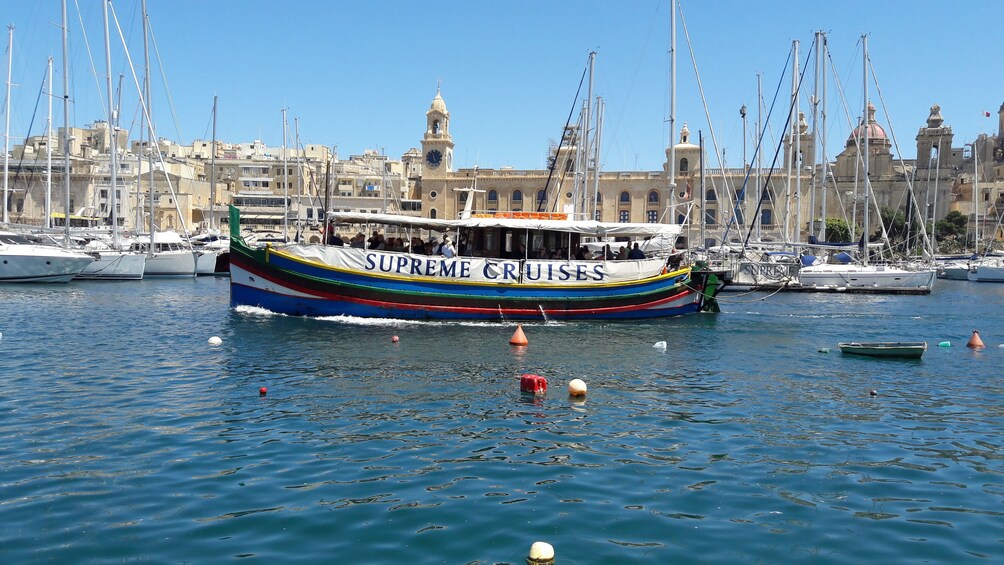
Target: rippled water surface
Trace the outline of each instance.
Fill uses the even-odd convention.
[[[725,295],[721,314],[639,323],[527,324],[528,349],[509,347],[513,325],[302,319],[229,308],[227,280],[0,286],[0,552],[5,563],[105,561],[216,562],[234,559],[376,563],[522,563],[533,540],[553,544],[559,563],[767,562],[900,563],[1004,560],[1004,382],[1003,286],[940,280],[932,296]],[[835,344],[841,340],[928,341],[931,347],[919,362],[841,356]],[[544,398],[521,395],[517,376],[528,371],[547,377],[550,389]],[[569,399],[564,387],[571,378],[585,379],[590,391],[585,401]],[[978,327],[987,349],[972,351],[964,344]],[[218,348],[206,344],[213,334],[224,340]]]

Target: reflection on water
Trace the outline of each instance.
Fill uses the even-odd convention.
[[[641,323],[523,324],[530,346],[510,348],[511,323],[466,324],[293,318],[251,309],[228,310],[226,284],[200,279],[183,284],[71,285],[61,289],[17,290],[3,303],[0,351],[10,376],[0,383],[0,517],[10,526],[0,536],[8,562],[101,560],[218,561],[238,556],[272,560],[330,561],[333,556],[370,563],[433,562],[464,563],[521,562],[530,543],[541,538],[554,545],[562,562],[864,562],[949,561],[1002,557],[1000,530],[1004,492],[1000,431],[1004,422],[999,368],[1004,325],[992,320],[980,329],[990,347],[976,355],[964,348],[931,348],[920,362],[879,361],[818,352],[845,338],[964,341],[978,312],[1001,304],[1001,291],[957,285],[923,298],[781,295],[714,316]],[[530,371],[550,380],[547,396],[520,394],[518,377]],[[570,398],[564,388],[573,377],[587,381],[588,398]],[[210,334],[224,338],[220,348],[205,345]]]

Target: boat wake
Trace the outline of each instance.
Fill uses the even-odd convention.
[[[239,305],[234,308],[234,311],[241,314],[245,314],[255,316],[267,317],[278,316],[287,317],[286,314],[279,313],[257,306]]]
[[[324,316],[316,317],[317,320],[328,321],[353,325],[374,327],[447,326],[484,327],[509,327],[515,323],[504,321],[464,320],[405,320],[389,318],[374,318],[340,315],[338,316]],[[524,325],[560,326],[565,324],[559,322],[550,321],[546,322],[520,322]]]

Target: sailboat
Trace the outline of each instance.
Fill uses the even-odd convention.
[[[103,2],[106,64],[106,84],[108,100],[109,156],[110,181],[109,202],[112,225],[111,241],[107,244],[103,244],[97,239],[89,244],[96,260],[87,267],[75,278],[89,280],[142,280],[146,266],[146,254],[123,248],[119,238],[118,203],[118,132],[115,108],[113,103],[111,53],[109,39],[108,5]]]
[[[799,281],[802,287],[807,290],[911,294],[927,294],[931,292],[936,275],[935,268],[908,269],[893,265],[869,264],[869,209],[871,205],[871,184],[869,176],[869,157],[868,142],[870,130],[877,127],[874,117],[875,108],[868,99],[868,77],[869,63],[867,47],[867,36],[862,36],[864,69],[864,121],[851,134],[860,141],[863,170],[865,201],[863,221],[862,262],[809,264],[799,269]]]
[[[0,231],[0,282],[68,282],[95,259],[91,256],[58,247],[53,240],[44,240],[40,237],[11,231]],[[8,202],[9,198],[9,145],[10,99],[14,26],[9,26],[7,89],[5,112],[6,123],[5,128],[3,181],[3,222],[6,226],[9,222]],[[64,62],[66,51],[66,9],[64,0],[63,9],[63,34]],[[67,171],[69,167],[69,152],[64,133],[63,145]],[[68,203],[69,197],[69,175],[65,174],[65,179]],[[66,71],[64,63],[64,92],[66,88]],[[68,242],[69,224],[67,220],[66,234]],[[64,95],[64,110],[68,103]],[[68,117],[65,132],[69,132]]]

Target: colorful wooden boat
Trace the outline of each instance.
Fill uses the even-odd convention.
[[[350,316],[412,319],[546,320],[551,319],[632,319],[677,316],[717,309],[715,297],[724,284],[722,273],[688,267],[676,268],[664,258],[617,261],[562,259],[533,259],[526,257],[503,257],[504,247],[515,247],[514,241],[555,241],[576,249],[582,235],[678,234],[679,227],[663,224],[603,224],[598,222],[532,218],[474,217],[463,220],[438,220],[391,214],[331,214],[331,219],[341,225],[358,224],[412,230],[436,230],[455,234],[466,249],[453,257],[319,244],[267,245],[258,249],[249,245],[240,237],[239,212],[231,206],[231,305],[259,306],[278,313],[308,316]]]
[[[842,353],[852,354],[865,356],[895,358],[920,358],[927,349],[927,342],[847,342],[837,344]]]

